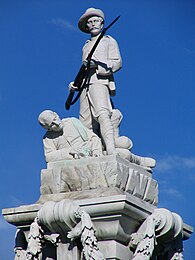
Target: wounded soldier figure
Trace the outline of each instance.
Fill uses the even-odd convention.
[[[65,160],[78,159],[84,157],[92,156],[96,157],[102,155],[102,146],[101,141],[97,135],[83,125],[78,119],[74,118],[68,118],[60,120],[58,114],[50,110],[45,110],[39,115],[38,120],[42,127],[44,127],[47,131],[43,139],[45,159],[47,163],[48,162],[61,160]]]
[[[78,159],[88,157],[97,157],[105,155],[101,141],[99,137],[89,129],[84,126],[77,118],[70,118],[60,119],[57,113],[50,110],[45,110],[39,115],[38,120],[42,127],[44,127],[47,131],[43,139],[45,159],[47,163],[48,162],[63,160],[67,160]],[[131,162],[139,165],[150,171],[155,165],[155,160],[151,158],[143,157],[135,155],[130,151],[132,144],[131,140],[127,137],[123,136],[119,136],[119,126],[122,119],[122,115],[118,109],[113,110],[112,118],[112,122],[114,130],[115,136],[115,145],[117,154],[121,157]]]

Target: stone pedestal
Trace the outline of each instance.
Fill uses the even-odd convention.
[[[52,198],[56,201],[61,198],[72,199],[95,197],[104,196],[109,194],[108,188],[118,188],[119,193],[123,192],[129,194],[131,194],[150,204],[157,205],[158,201],[158,183],[152,178],[152,174],[141,167],[117,156],[103,156],[103,157],[64,161],[60,161],[48,163],[47,168],[41,171],[41,196],[39,200],[42,203]],[[91,189],[94,193],[90,193]],[[51,195],[55,193],[55,196]]]
[[[115,259],[122,260],[133,259],[134,250],[129,245],[132,234],[138,232],[141,225],[148,217],[157,212],[158,190],[157,182],[152,178],[152,174],[140,167],[118,157],[114,156],[107,156],[100,158],[93,158],[70,161],[62,161],[48,164],[47,169],[41,171],[41,195],[38,201],[34,204],[3,210],[3,215],[8,222],[14,225],[24,233],[27,241],[31,223],[33,222],[39,212],[43,223],[51,232],[60,234],[61,241],[56,248],[48,241],[38,259],[80,260],[82,248],[79,238],[72,242],[67,236],[68,232],[77,224],[69,209],[66,205],[66,201],[73,201],[79,208],[90,216],[98,242],[98,246],[105,259]],[[184,239],[189,238],[192,232],[192,228],[179,221],[179,228],[175,222],[166,226],[165,220],[161,221],[163,227],[157,226],[157,239],[162,230],[170,233],[169,230],[174,230],[175,235],[178,229]],[[49,200],[53,208],[44,206]],[[52,215],[55,208],[57,215]],[[65,217],[62,218],[60,214]]]
[[[120,260],[132,259],[125,257],[130,257],[132,254],[129,249],[128,245],[131,233],[135,232],[146,217],[152,213],[155,207],[144,202],[130,194],[126,195],[116,194],[119,190],[110,188],[108,192],[115,194],[111,196],[78,200],[76,200],[77,204],[90,215],[94,226],[99,243],[100,249],[107,259],[122,259]],[[24,231],[27,238],[29,231],[30,225],[33,221],[41,207],[41,204],[34,204],[11,209],[4,209],[3,212],[5,219],[10,223],[14,225],[19,229]],[[58,260],[68,259],[63,257],[63,252],[72,255],[72,260],[80,260],[74,256],[77,255],[75,247],[73,246],[74,250],[69,253],[69,248],[71,244],[70,240],[64,239],[69,229],[65,226],[62,233],[63,235],[63,242],[57,249]],[[61,231],[61,226],[57,231]]]

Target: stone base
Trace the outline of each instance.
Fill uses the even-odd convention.
[[[35,204],[22,206],[15,208],[4,209],[3,212],[4,217],[9,223],[14,225],[21,230],[22,236],[26,238],[24,243],[27,243],[30,226],[36,217],[38,212],[42,212],[45,222],[42,222],[51,232],[60,234],[61,241],[57,247],[53,246],[50,242],[46,242],[46,245],[39,259],[68,260],[82,260],[81,243],[79,239],[73,242],[67,237],[68,233],[76,224],[70,217],[68,223],[63,220],[70,216],[69,209],[66,203],[64,207],[60,208],[61,202],[68,201],[70,205],[75,204],[90,216],[98,243],[100,250],[106,259],[129,260],[133,259],[133,253],[129,247],[130,238],[132,234],[138,231],[143,222],[156,211],[158,199],[158,186],[156,181],[152,178],[152,174],[143,168],[117,156],[106,156],[102,157],[82,159],[69,161],[60,161],[47,164],[47,169],[42,170],[41,177],[41,195],[39,199]],[[179,226],[183,240],[189,238],[192,232],[192,228],[181,221],[181,227]],[[55,208],[60,209],[60,214],[53,214]],[[54,208],[47,207],[47,202],[52,203]],[[177,229],[173,222],[171,229]],[[174,214],[169,213],[174,220]],[[51,229],[45,223],[50,223]],[[161,222],[162,226],[166,223]]]
[[[130,235],[138,230],[138,229],[145,219],[153,213],[156,207],[129,194],[124,195],[119,194],[111,196],[78,200],[74,200],[77,204],[89,214],[92,220],[96,233],[95,233],[98,240],[98,244],[101,251],[106,259],[116,259],[121,260],[132,259],[132,253],[129,248]],[[24,232],[27,238],[30,226],[42,206],[41,204],[34,204],[8,209],[4,209],[3,214],[6,220]],[[79,244],[71,242],[67,237],[67,232],[71,230],[64,226],[63,235],[63,239],[57,248],[53,247],[49,243],[44,250],[43,255],[55,260],[81,260]],[[183,234],[185,240],[192,234],[192,228],[184,224],[183,227]],[[116,189],[113,189],[113,193],[116,193]]]
[[[102,226],[101,222],[108,219],[113,220],[123,218],[127,218],[130,222],[130,226],[134,227],[134,223],[138,223],[133,230],[149,215],[153,212],[156,207],[137,198],[130,194],[126,195],[122,194],[116,189],[109,189],[109,193],[114,194],[111,196],[102,196],[98,198],[90,198],[78,200],[75,200],[76,203],[88,213],[91,217],[95,226],[97,221],[97,225]],[[7,222],[14,225],[18,228],[24,228],[28,227],[32,223],[38,212],[41,208],[43,204],[37,203],[36,204],[20,206],[21,207],[13,208],[3,209],[3,215]],[[66,197],[65,194],[58,194],[60,199],[62,199],[62,197]],[[51,199],[57,196],[53,194],[48,197]],[[101,233],[102,227],[97,232]],[[93,191],[89,191],[92,197]],[[103,232],[105,237],[105,232]],[[119,192],[119,194],[116,193]],[[98,235],[101,236],[101,234]]]
[[[107,259],[119,259],[123,260],[132,258],[124,258],[128,255],[130,257],[131,253],[127,248],[131,233],[136,231],[142,222],[153,212],[156,207],[137,198],[129,194],[127,195],[115,195],[106,197],[82,199],[83,200],[75,200],[76,203],[89,214],[92,220],[96,233],[95,233],[101,247]],[[30,225],[33,221],[42,206],[41,204],[34,204],[32,205],[21,206],[16,208],[4,209],[3,214],[6,220],[24,232],[27,238],[29,231]],[[65,250],[68,246],[62,243],[57,249],[56,255],[59,257],[55,259],[61,260],[65,259],[60,252]],[[79,260],[78,248],[76,247],[74,253],[68,251],[72,256],[71,260]],[[70,230],[63,230],[65,235]],[[66,243],[71,244],[70,240],[66,239]],[[122,248],[126,250],[123,252],[119,252]],[[75,254],[78,254],[78,258],[75,258]],[[116,193],[115,188],[112,193]],[[51,247],[47,249],[51,251]]]
[[[140,166],[123,159],[121,157],[114,155],[109,156],[105,156],[93,158],[87,158],[76,160],[67,160],[48,163],[47,168],[42,170],[41,175],[41,201],[45,201],[44,196],[46,197],[50,194],[55,194],[66,193],[66,199],[68,196],[73,197],[75,193],[78,196],[85,198],[89,190],[94,190],[94,197],[96,196],[96,192],[101,190],[105,191],[109,188],[118,188],[118,189],[141,199],[156,206],[158,202],[158,186],[156,181],[152,178],[152,174]]]

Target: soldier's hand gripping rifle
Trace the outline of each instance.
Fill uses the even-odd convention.
[[[86,62],[88,63],[82,65],[72,85],[73,85],[74,88],[71,88],[70,91],[69,95],[65,103],[65,106],[66,110],[69,110],[71,105],[73,105],[79,98],[85,86],[87,81],[90,68],[90,63],[92,56],[94,53],[100,41],[103,37],[108,29],[121,17],[119,16],[113,20],[108,26],[104,28],[99,36],[96,41],[87,57]],[[78,91],[78,93],[74,100],[73,99],[75,91]]]

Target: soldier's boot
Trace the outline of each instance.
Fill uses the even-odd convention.
[[[117,109],[113,109],[111,117],[111,121],[113,126],[114,135],[115,143],[115,147],[118,148],[131,149],[133,145],[133,143],[131,139],[125,136],[120,136],[119,131],[120,124],[123,117],[122,113]]]
[[[115,154],[116,154],[114,138],[114,132],[111,120],[109,115],[105,113],[103,113],[98,117],[98,121],[100,125],[100,130],[102,138],[105,144],[107,153],[108,155]]]
[[[120,123],[122,119],[122,117],[123,117],[121,112],[117,109],[113,109],[111,117],[111,120],[113,127],[114,134],[115,138],[119,137],[119,129]]]
[[[131,153],[131,157],[130,161],[141,166],[152,168],[154,168],[156,164],[156,162],[153,158],[147,157],[143,157],[132,154]]]

